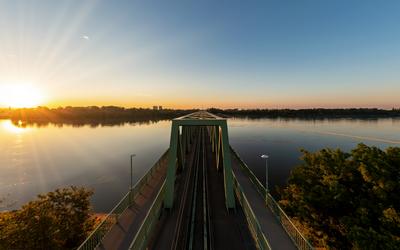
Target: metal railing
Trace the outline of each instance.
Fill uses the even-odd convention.
[[[240,157],[238,153],[231,147],[231,150],[233,154],[238,160],[240,163],[241,170],[247,175],[255,187],[259,194],[265,197],[266,191],[264,187],[258,179],[246,164]]]
[[[257,248],[263,250],[271,249],[271,248],[267,239],[262,229],[260,224],[251,207],[249,202],[246,197],[242,189],[233,172],[233,180],[234,188],[237,198],[241,205],[247,220],[249,227],[251,233],[257,245]]]
[[[293,223],[283,210],[271,195],[268,192],[267,197],[267,205],[274,214],[275,216],[288,234],[299,250],[300,249],[313,250],[314,248],[309,242],[302,234]]]
[[[314,250],[314,248],[298,229],[283,210],[271,195],[269,192],[268,195],[265,188],[258,179],[246,164],[240,157],[236,151],[231,147],[232,154],[239,160],[241,169],[245,174],[247,174],[253,184],[256,188],[259,193],[265,198],[266,196],[266,206],[270,209],[282,226],[294,243],[298,249]]]
[[[157,222],[160,217],[163,207],[163,203],[165,195],[165,180],[157,196],[148,211],[145,218],[142,223],[133,240],[129,247],[129,250],[139,250],[146,249],[148,242],[154,231],[154,229],[157,224]]]
[[[153,176],[154,172],[158,171],[161,166],[166,165],[165,163],[167,159],[168,153],[167,149],[159,159],[135,185],[119,202],[107,215],[92,232],[86,239],[77,249],[80,250],[90,250],[94,249],[98,246],[105,235],[112,227],[114,225],[117,223],[120,216],[125,210],[127,208],[133,204],[136,196],[140,193],[140,191],[148,182]]]

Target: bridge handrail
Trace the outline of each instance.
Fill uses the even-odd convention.
[[[106,216],[77,249],[78,250],[91,250],[96,248],[103,238],[106,233],[110,230],[112,226],[116,224],[120,215],[131,205],[134,200],[135,196],[139,193],[139,191],[147,182],[154,172],[158,170],[158,168],[163,165],[159,163],[167,158],[169,149],[167,149],[155,164],[147,171],[145,175],[140,178],[131,191],[130,189],[117,204]]]
[[[243,190],[238,181],[234,173],[232,173],[233,175],[233,182],[235,189],[236,194],[245,214],[247,222],[248,222],[251,233],[253,236],[259,249],[264,250],[271,250],[271,247],[266,237],[256,216],[253,211],[247,198],[243,191]]]
[[[251,181],[255,186],[257,191],[264,197],[265,197],[266,190],[265,189],[263,185],[250,169],[247,165],[240,157],[238,153],[231,147],[231,151],[232,151],[234,156],[239,160],[241,169],[247,174]]]
[[[297,228],[287,215],[271,195],[268,192],[267,199],[267,204],[270,209],[274,214],[281,224],[285,230],[299,249],[304,249],[313,250],[314,248],[311,244],[302,234]]]
[[[140,227],[130,245],[128,250],[137,250],[146,249],[148,241],[150,238],[158,219],[163,208],[163,203],[165,195],[165,180],[161,187],[159,192],[156,197],[148,211]]]
[[[257,190],[263,197],[267,197],[266,204],[273,213],[284,229],[295,244],[298,249],[304,249],[313,250],[314,248],[298,229],[279,205],[271,195],[269,192],[266,196],[266,192],[267,193],[265,188],[254,174],[247,165],[240,157],[238,153],[231,147],[232,154],[239,160],[241,169],[247,174],[251,181],[255,186]]]

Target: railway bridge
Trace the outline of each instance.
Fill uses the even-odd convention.
[[[116,249],[120,250],[133,249],[179,250],[184,249],[285,249],[313,249],[313,247],[301,233],[229,143],[227,120],[204,111],[200,111],[172,120],[170,147],[125,196],[120,201],[81,245],[78,249],[82,250],[93,249]]]

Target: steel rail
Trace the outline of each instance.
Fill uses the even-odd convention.
[[[177,222],[177,223],[174,230],[174,237],[172,242],[171,247],[172,250],[176,250],[181,239],[186,237],[181,237],[182,231],[183,219],[184,215],[183,217],[185,211],[186,201],[188,197],[188,191],[190,186],[190,182],[192,178],[194,169],[195,162],[197,161],[197,153],[199,146],[199,141],[197,141],[194,145],[193,160],[189,166],[188,173],[188,178],[185,178],[185,182],[183,188],[183,193],[182,193],[180,206],[178,211]]]
[[[209,210],[208,193],[208,182],[207,178],[206,153],[206,148],[205,141],[203,138],[203,160],[202,164],[203,176],[203,225],[203,249],[208,250],[208,249],[212,249],[211,239],[210,224]]]
[[[198,159],[197,163],[195,167],[196,168],[195,171],[194,183],[195,183],[193,190],[193,196],[191,208],[192,208],[191,211],[190,232],[189,237],[189,245],[188,249],[191,250],[193,249],[194,235],[195,220],[196,212],[197,193],[198,179],[199,162],[201,147],[201,138],[200,141],[200,147],[198,153]],[[200,131],[200,135],[201,137],[201,133]]]
[[[211,169],[206,163],[204,167],[205,171],[205,185],[206,205],[207,225],[208,245],[208,250],[213,250],[214,248],[214,239],[213,222],[211,219],[211,212],[210,203],[211,205],[210,198],[210,193],[209,189],[210,187],[208,183],[208,178],[209,170]],[[204,162],[208,163],[209,161],[208,162],[209,157],[211,157],[211,161],[209,162],[212,162],[212,158],[213,154],[212,153],[212,149],[209,150],[211,151],[206,150],[205,151],[205,157],[203,157],[207,160]],[[207,153],[211,152],[211,154]]]

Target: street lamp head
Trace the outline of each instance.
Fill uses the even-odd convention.
[[[262,157],[260,158],[267,159],[269,158],[269,156],[264,154],[260,156]]]
[[[135,157],[137,155],[135,154],[131,154],[131,157]]]

